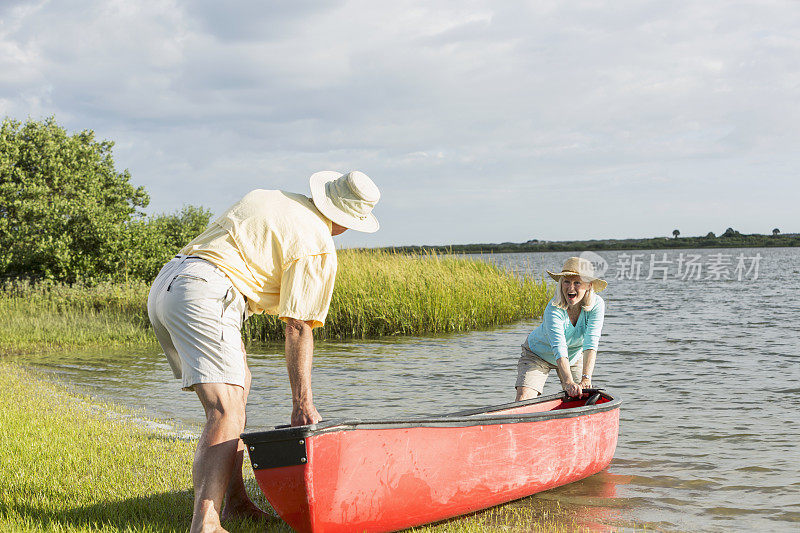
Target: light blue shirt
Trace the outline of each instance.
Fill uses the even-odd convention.
[[[592,307],[588,312],[583,308],[574,327],[568,316],[567,310],[559,308],[549,301],[544,312],[542,324],[529,334],[527,341],[530,350],[543,359],[555,365],[558,358],[567,357],[571,365],[575,363],[583,350],[596,349],[598,348],[604,317],[605,301],[595,293]]]

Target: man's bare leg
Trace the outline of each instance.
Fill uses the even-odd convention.
[[[225,502],[221,516],[221,520],[226,520],[230,518],[245,516],[256,520],[269,519],[270,516],[254,504],[247,494],[243,479],[242,470],[245,446],[239,438],[230,480],[225,495]],[[251,376],[245,354],[245,386],[243,398],[243,409],[245,409],[250,388]],[[241,348],[244,354],[244,343]]]
[[[243,479],[242,468],[244,453],[244,444],[240,439],[230,480],[225,496],[225,504],[221,516],[221,520],[225,520],[238,517],[247,517],[256,520],[267,520],[272,517],[262,510],[249,499]]]
[[[195,384],[195,390],[204,408],[206,415],[206,423],[198,443],[193,464],[194,506],[191,533],[225,532],[220,523],[220,511],[227,488],[230,482],[240,441],[239,436],[244,429],[245,419],[245,390],[239,386],[221,383]]]

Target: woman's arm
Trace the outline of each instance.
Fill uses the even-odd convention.
[[[587,314],[587,324],[584,333],[583,350],[597,350],[604,321],[605,305],[604,300],[595,294],[596,301],[595,305]]]
[[[587,319],[587,327],[584,334],[583,351],[583,376],[580,383],[582,388],[587,388],[591,387],[591,377],[593,373],[599,341],[604,320],[605,304],[602,298],[595,296],[596,300],[596,304],[588,314]]]
[[[571,374],[565,332],[567,313],[554,307],[550,307],[550,313],[545,313],[543,323],[547,337],[550,343],[556,362],[556,368],[558,376],[562,384],[562,388],[567,392],[569,396],[579,396],[581,393],[580,387],[574,381]]]
[[[580,384],[581,388],[591,388],[591,377],[593,374],[597,350],[593,349],[583,350],[583,368],[582,373],[583,375]]]
[[[576,397],[580,396],[582,392],[581,385],[574,382],[570,369],[569,360],[567,357],[562,357],[556,360],[556,368],[558,376],[561,381],[563,390],[565,390],[570,397]]]
[[[568,358],[568,350],[566,340],[565,332],[567,316],[567,312],[550,305],[543,316],[543,324],[544,332],[548,340],[556,362],[561,358]]]

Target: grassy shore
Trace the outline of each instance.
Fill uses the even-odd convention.
[[[488,262],[432,254],[408,255],[377,251],[346,251],[339,252],[339,270],[326,326],[315,331],[319,338],[358,338],[391,335],[411,335],[474,330],[541,315],[547,300],[547,287],[543,281],[514,275]],[[146,282],[132,282],[124,285],[102,284],[96,286],[8,283],[0,290],[0,354],[41,352],[89,346],[136,345],[155,342],[147,318],[146,303],[149,286]],[[244,329],[245,341],[261,341],[282,339],[283,324],[272,316],[253,316]]]
[[[143,282],[134,282],[127,285],[103,284],[92,286],[41,283],[34,285],[22,282],[4,285],[0,294],[0,354],[22,354],[44,352],[87,346],[138,345],[156,341],[149,327],[146,309],[148,286]]]
[[[127,531],[150,532],[184,532],[190,523],[192,506],[191,465],[195,443],[156,433],[142,425],[130,423],[130,413],[117,406],[101,404],[66,393],[62,387],[42,381],[19,367],[0,361],[0,527],[0,531],[19,532],[117,532]],[[264,531],[257,524],[242,522],[228,525],[235,531]],[[276,519],[274,531],[291,531]]]
[[[132,413],[120,407],[69,394],[61,386],[41,380],[23,368],[0,361],[0,515],[0,532],[106,532],[186,532],[191,519],[192,499],[190,472],[195,442],[176,438],[130,422]],[[412,530],[426,533],[504,531],[557,532],[590,530],[581,525],[574,510],[536,500],[525,500],[446,522]],[[290,532],[290,528],[277,517],[268,522],[235,521],[222,524],[234,532]],[[268,510],[268,505],[257,488],[248,464],[245,474],[248,490],[259,505]]]

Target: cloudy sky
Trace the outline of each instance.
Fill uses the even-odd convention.
[[[368,246],[667,236],[677,227],[684,236],[723,231],[728,225],[745,233],[800,232],[800,4],[796,1],[439,1],[80,0],[0,1],[0,114],[21,120],[51,116],[70,131],[93,129],[100,138],[114,140],[117,169],[129,169],[135,185],[144,185],[152,197],[149,213],[173,212],[185,204],[202,205],[218,213],[252,188],[277,188],[307,193],[307,176],[320,169],[365,171],[381,188],[383,197],[375,212],[383,226],[375,235],[347,233],[338,241],[345,246]]]

